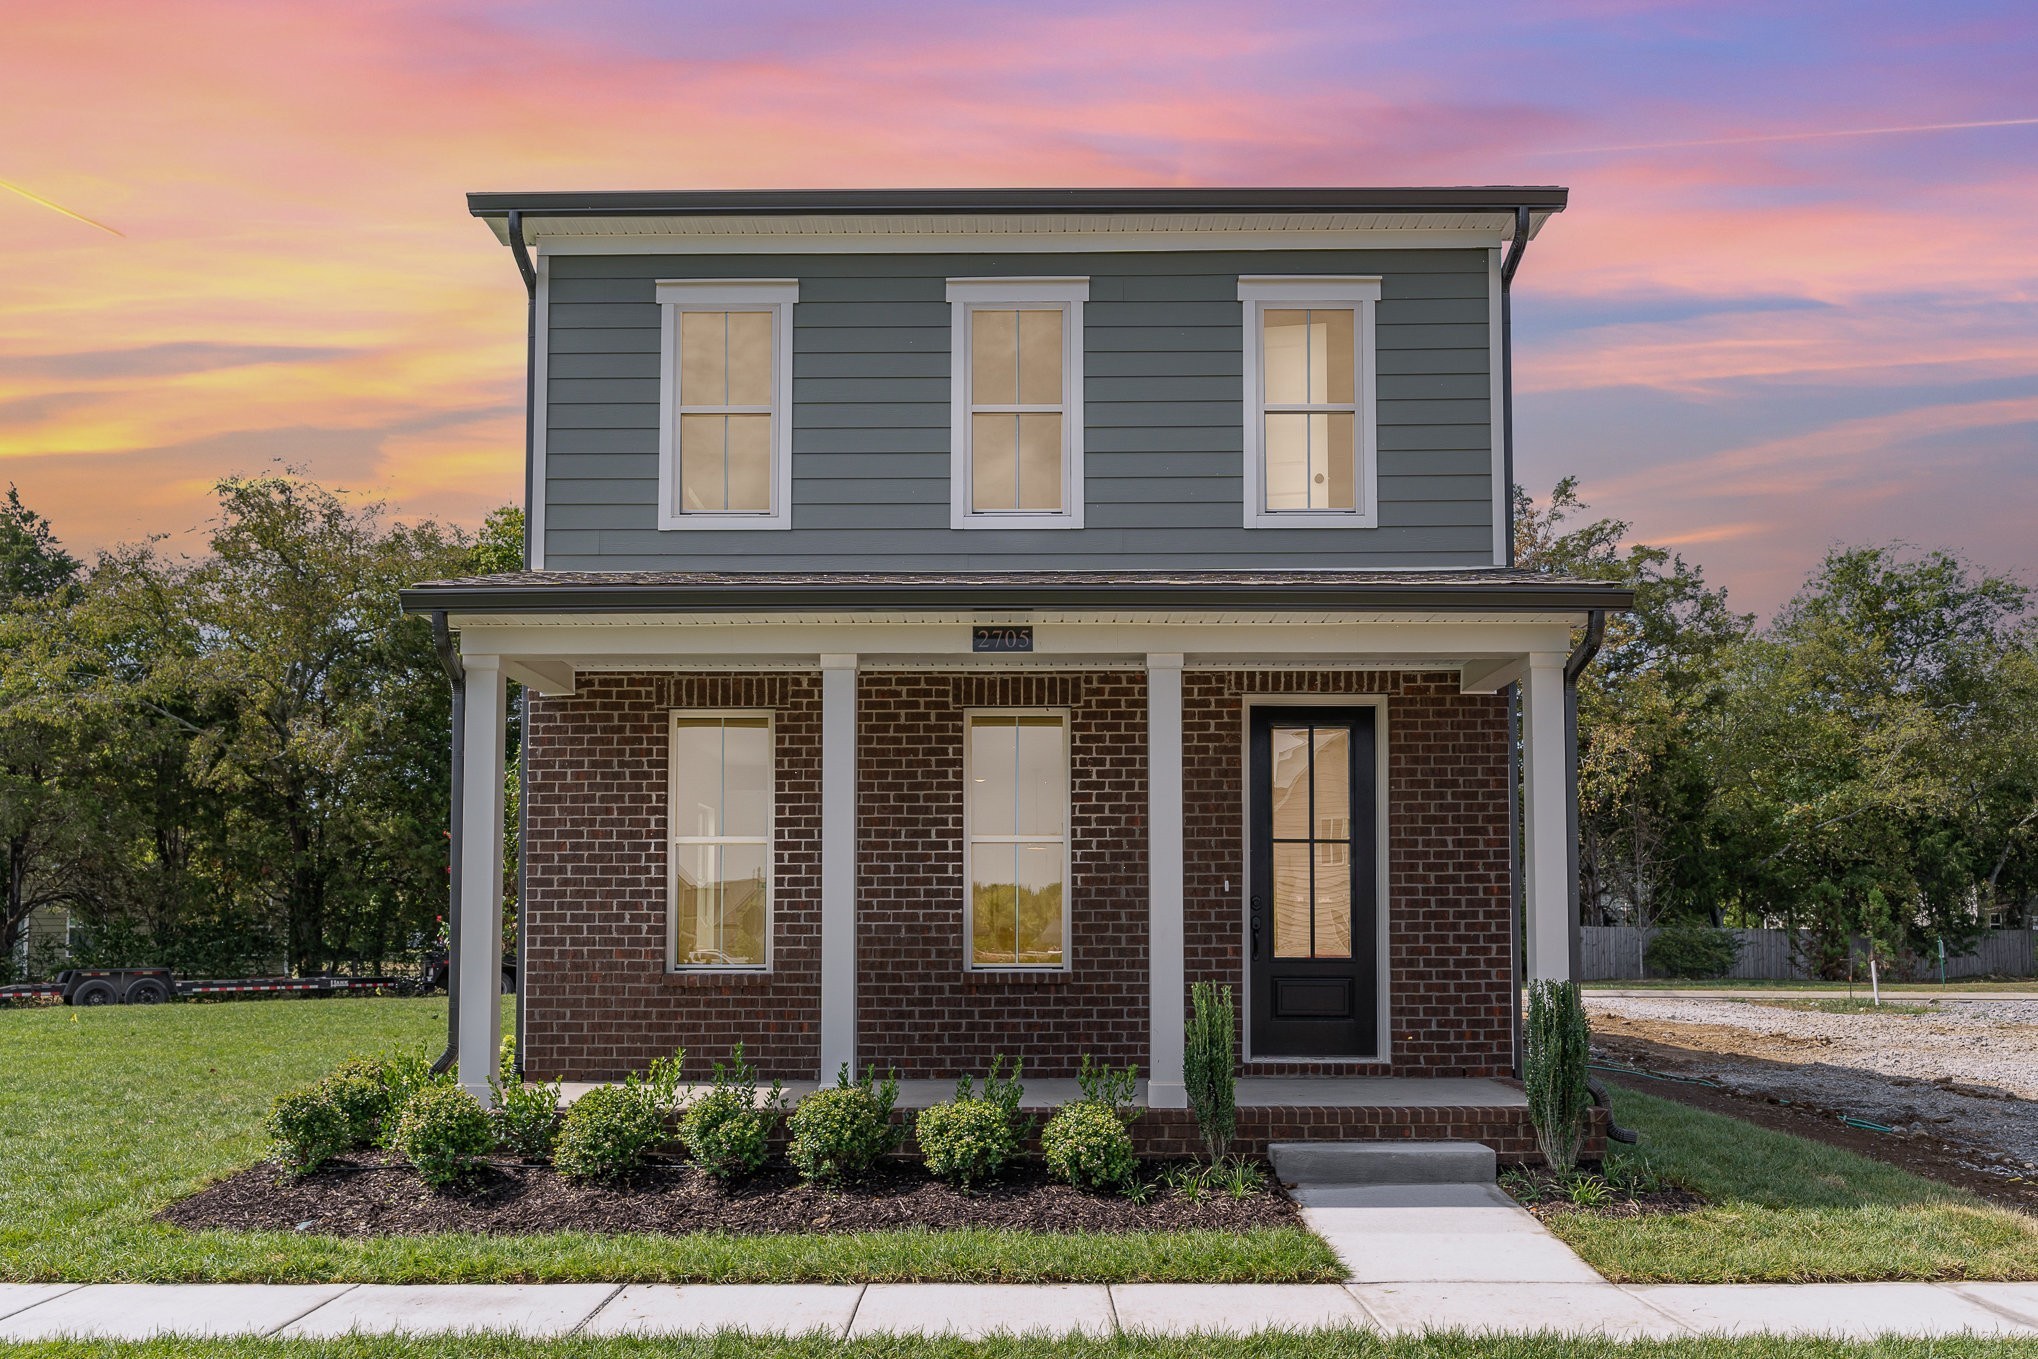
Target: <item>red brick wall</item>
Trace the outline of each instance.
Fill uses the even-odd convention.
[[[1148,1048],[1146,1001],[1145,684],[1143,673],[916,675],[870,672],[859,677],[858,1057],[913,1077],[946,1077],[985,1069],[994,1053],[1024,1058],[1029,1075],[1072,1076],[1084,1051],[1107,1062],[1145,1064]],[[1069,972],[1054,974],[965,973],[963,923],[963,716],[966,708],[1051,707],[1071,710],[1071,947]]]
[[[530,698],[527,809],[526,1071],[534,1076],[594,1079],[619,1076],[684,1046],[688,1072],[703,1074],[738,1041],[765,1075],[811,1078],[818,1066],[820,886],[820,680],[818,674],[596,675],[583,677],[575,696]],[[666,971],[668,721],[673,708],[772,709],[776,791],[772,970],[767,974],[673,974]]]
[[[994,1051],[1024,1057],[1032,1076],[1071,1075],[1080,1054],[1144,1066],[1146,1054],[1145,679],[1140,672],[917,674],[872,671],[859,676],[858,898],[859,1054],[905,1075],[946,1077],[984,1069]],[[818,1064],[819,836],[819,676],[804,675],[588,676],[575,697],[531,700],[526,1067],[537,1076],[612,1077],[684,1044],[695,1072],[740,1039],[768,1076],[812,1077]],[[1184,677],[1187,978],[1239,982],[1243,699],[1247,694],[1387,694],[1391,1066],[1253,1063],[1251,1074],[1499,1075],[1511,1068],[1505,699],[1457,694],[1455,674],[1188,672]],[[664,972],[666,721],[672,707],[769,708],[777,713],[778,810],[773,973],[710,979]],[[1072,971],[1044,976],[967,974],[962,967],[962,715],[965,708],[1033,706],[1071,709]]]
[[[1387,695],[1388,924],[1390,1065],[1253,1062],[1248,1074],[1505,1075],[1511,1068],[1510,893],[1507,833],[1507,708],[1503,696],[1459,695],[1455,673],[1189,671],[1184,677],[1185,926],[1187,979],[1237,983],[1243,966],[1240,921],[1243,875],[1243,703],[1248,695]]]

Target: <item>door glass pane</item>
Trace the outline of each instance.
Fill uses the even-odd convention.
[[[1018,509],[1017,462],[1017,431],[1020,417],[1009,414],[972,415],[970,460],[972,508],[978,512]]]
[[[1271,729],[1271,820],[1273,837],[1277,839],[1305,839],[1310,837],[1309,812],[1309,729],[1305,727],[1276,727]]]
[[[1314,837],[1323,840],[1349,840],[1351,827],[1350,790],[1350,731],[1341,727],[1313,729]]]
[[[726,488],[724,478],[724,442],[727,416],[690,414],[679,418],[681,510],[688,512],[721,511],[726,507]]]
[[[718,836],[725,833],[722,824],[722,732],[720,720],[698,722],[680,721],[675,727],[673,742],[673,793],[671,813],[671,834],[680,837]]]
[[[1013,718],[1012,735],[1015,741],[1015,785],[1016,809],[1011,834],[1060,837],[1063,833],[1066,810],[1068,764],[1065,749],[1065,730],[1059,716]]]
[[[972,960],[975,965],[1009,965],[1018,962],[1016,942],[1017,918],[1018,846],[1009,844],[975,845],[971,852],[971,886]]]
[[[683,310],[679,315],[680,335],[680,405],[715,406],[728,404],[726,376],[727,336],[727,313]]]
[[[763,838],[770,833],[770,736],[766,718],[728,718],[722,723],[723,835]]]
[[[770,509],[772,458],[771,436],[772,416],[763,414],[726,416],[727,458],[726,507],[729,511],[765,513]]]
[[[1019,355],[1018,404],[1059,405],[1062,400],[1063,350],[1063,312],[1057,310],[1017,312]]]
[[[1315,417],[1301,413],[1277,413],[1264,416],[1263,426],[1264,494],[1268,511],[1310,509],[1310,422]]]
[[[1018,845],[1017,862],[1018,964],[1035,966],[1058,966],[1062,963],[1063,848],[1060,843]]]
[[[1351,857],[1348,843],[1317,843],[1314,847],[1314,903],[1315,925],[1313,956],[1319,958],[1347,958],[1351,956]]]
[[[716,956],[706,961],[757,966],[765,963],[766,896],[766,848],[760,844],[730,844],[722,846],[718,888],[720,896],[720,930],[714,945]]]
[[[1060,511],[1063,499],[1062,450],[1063,417],[1059,414],[1028,413],[1017,416],[1019,479],[1016,500],[1019,509]]]
[[[726,404],[742,406],[769,406],[772,402],[772,312],[729,312],[727,366],[728,388]]]
[[[1008,405],[1017,403],[1019,349],[1018,326],[1019,312],[1008,310],[973,309],[970,313],[972,355],[971,401],[979,405]]]
[[[1265,403],[1272,405],[1305,404],[1309,402],[1309,312],[1301,310],[1267,309],[1262,312],[1263,335],[1262,364]]]
[[[1273,956],[1277,958],[1306,958],[1311,956],[1310,922],[1312,910],[1312,897],[1310,881],[1310,846],[1302,843],[1274,843],[1272,847],[1272,906]]]

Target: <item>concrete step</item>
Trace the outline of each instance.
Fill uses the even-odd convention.
[[[1292,1142],[1271,1144],[1268,1151],[1277,1176],[1283,1182],[1303,1186],[1425,1184],[1493,1184],[1496,1178],[1496,1156],[1492,1147],[1469,1141],[1435,1141],[1431,1142]]]

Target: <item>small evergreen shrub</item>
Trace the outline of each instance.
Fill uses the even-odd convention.
[[[629,1180],[643,1169],[651,1152],[667,1140],[664,1114],[654,1103],[629,1086],[602,1085],[583,1093],[566,1111],[553,1151],[554,1166],[571,1179],[615,1184]]]
[[[343,1063],[320,1083],[328,1098],[348,1120],[350,1147],[367,1148],[377,1144],[391,1109],[392,1092],[380,1077],[378,1064],[371,1059],[355,1058]]]
[[[530,1083],[509,1076],[495,1085],[495,1102],[490,1114],[497,1145],[503,1151],[528,1161],[542,1161],[550,1158],[559,1134],[558,1108],[561,1095],[561,1083]]]
[[[1192,987],[1192,1013],[1185,1032],[1184,1075],[1187,1096],[1196,1119],[1208,1160],[1214,1166],[1225,1158],[1236,1129],[1235,1090],[1235,1053],[1236,1015],[1231,987],[1200,981]]]
[[[1582,1143],[1591,1096],[1588,1089],[1589,1031],[1577,983],[1546,981],[1530,982],[1523,1066],[1525,1092],[1539,1148],[1550,1168],[1568,1174],[1574,1167]]]
[[[896,1075],[876,1083],[873,1068],[867,1068],[862,1078],[852,1083],[846,1065],[838,1074],[837,1088],[820,1090],[799,1101],[790,1119],[787,1157],[805,1179],[819,1183],[843,1183],[857,1179],[900,1144],[904,1129],[893,1124],[890,1116],[899,1090]]]
[[[929,1172],[963,1188],[995,1178],[1017,1154],[1030,1127],[1020,1124],[1017,1111],[1024,1088],[1019,1079],[1024,1062],[1015,1063],[1010,1077],[1002,1076],[1003,1056],[996,1055],[979,1094],[968,1075],[959,1079],[954,1100],[922,1110],[916,1121],[916,1135]]]
[[[1655,976],[1699,980],[1725,977],[1733,968],[1738,958],[1740,943],[1738,936],[1730,930],[1695,924],[1675,924],[1658,929],[1645,947],[1644,960],[1647,971]]]
[[[1066,1105],[1056,1112],[1043,1130],[1041,1143],[1047,1166],[1054,1176],[1080,1188],[1105,1190],[1120,1186],[1131,1180],[1136,1165],[1131,1138],[1124,1120],[1111,1106],[1085,1098]]]
[[[1138,1117],[1139,1111],[1134,1103],[1137,1083],[1137,1068],[1129,1064],[1122,1068],[1113,1068],[1093,1061],[1089,1053],[1081,1054],[1077,1081],[1080,1093],[1079,1101],[1101,1106],[1112,1111],[1123,1121],[1130,1122]]]
[[[472,1178],[494,1145],[494,1132],[488,1115],[472,1096],[454,1086],[438,1086],[416,1092],[406,1103],[397,1123],[393,1145],[433,1189],[444,1189]]]
[[[705,1172],[719,1179],[732,1180],[759,1170],[768,1158],[768,1143],[773,1124],[783,1111],[784,1097],[782,1086],[776,1081],[760,1106],[755,1071],[744,1059],[742,1043],[737,1043],[728,1064],[715,1062],[711,1090],[688,1109],[680,1122],[680,1136],[690,1155]]]
[[[294,1175],[307,1174],[353,1146],[353,1127],[346,1112],[334,1103],[328,1090],[322,1084],[284,1094],[275,1101],[266,1124],[273,1142],[272,1159]]]

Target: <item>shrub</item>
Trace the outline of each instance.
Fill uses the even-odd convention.
[[[1003,1056],[995,1056],[980,1095],[967,1075],[959,1079],[954,1100],[922,1110],[916,1122],[916,1135],[930,1173],[964,1188],[996,1177],[1017,1154],[1029,1128],[1020,1124],[1017,1111],[1024,1088],[1019,1079],[1024,1062],[1015,1064],[1010,1078],[1002,1076]]]
[[[323,1084],[284,1094],[275,1101],[266,1124],[273,1141],[272,1158],[293,1174],[306,1174],[353,1146],[353,1131],[347,1113],[336,1104]]]
[[[1235,1048],[1236,1016],[1231,987],[1200,981],[1192,987],[1192,1014],[1185,1033],[1184,1074],[1187,1096],[1196,1119],[1208,1159],[1213,1166],[1226,1156],[1236,1128],[1235,1095]]]
[[[650,1152],[667,1139],[664,1115],[652,1102],[630,1086],[600,1085],[584,1093],[568,1108],[554,1147],[554,1165],[563,1175],[579,1180],[620,1184],[642,1171]]]
[[[1542,1155],[1551,1168],[1563,1174],[1573,1170],[1583,1137],[1590,1096],[1588,1086],[1589,1032],[1576,982],[1535,981],[1530,984],[1523,1069],[1529,1111]]]
[[[320,1082],[320,1087],[348,1121],[350,1146],[360,1148],[374,1146],[381,1139],[384,1122],[390,1119],[392,1092],[380,1078],[379,1065],[373,1059],[353,1058],[344,1063]]]
[[[1683,979],[1713,979],[1726,976],[1737,962],[1740,946],[1739,937],[1730,930],[1695,924],[1676,924],[1657,929],[1644,949],[1645,967],[1653,975]]]
[[[789,1121],[788,1159],[807,1181],[841,1183],[861,1177],[884,1155],[898,1148],[904,1129],[894,1126],[890,1118],[898,1090],[896,1075],[875,1083],[874,1068],[868,1068],[860,1080],[851,1083],[846,1065],[839,1071],[837,1088],[820,1090],[799,1101]]]
[[[784,1097],[782,1086],[776,1081],[760,1106],[755,1071],[744,1059],[742,1043],[736,1044],[729,1063],[715,1062],[711,1090],[694,1103],[681,1119],[680,1136],[690,1155],[705,1172],[719,1179],[730,1180],[755,1172],[767,1161],[769,1137],[774,1122],[783,1111]]]
[[[455,1086],[439,1086],[419,1091],[408,1100],[397,1122],[393,1144],[430,1187],[442,1189],[472,1178],[495,1143],[489,1116],[472,1097]]]
[[[1079,1100],[1111,1110],[1122,1120],[1129,1122],[1138,1117],[1139,1110],[1134,1103],[1137,1081],[1137,1068],[1129,1064],[1121,1069],[1093,1063],[1090,1054],[1084,1053],[1081,1057],[1077,1080],[1080,1093]]]
[[[562,1089],[559,1082],[533,1084],[511,1077],[495,1084],[495,1103],[490,1115],[497,1144],[502,1150],[526,1160],[542,1161],[550,1157],[558,1137],[558,1107]]]
[[[1048,1168],[1056,1177],[1080,1188],[1103,1190],[1122,1185],[1131,1178],[1136,1166],[1132,1143],[1123,1118],[1107,1104],[1085,1099],[1065,1105],[1048,1122],[1042,1134],[1042,1148]]]

